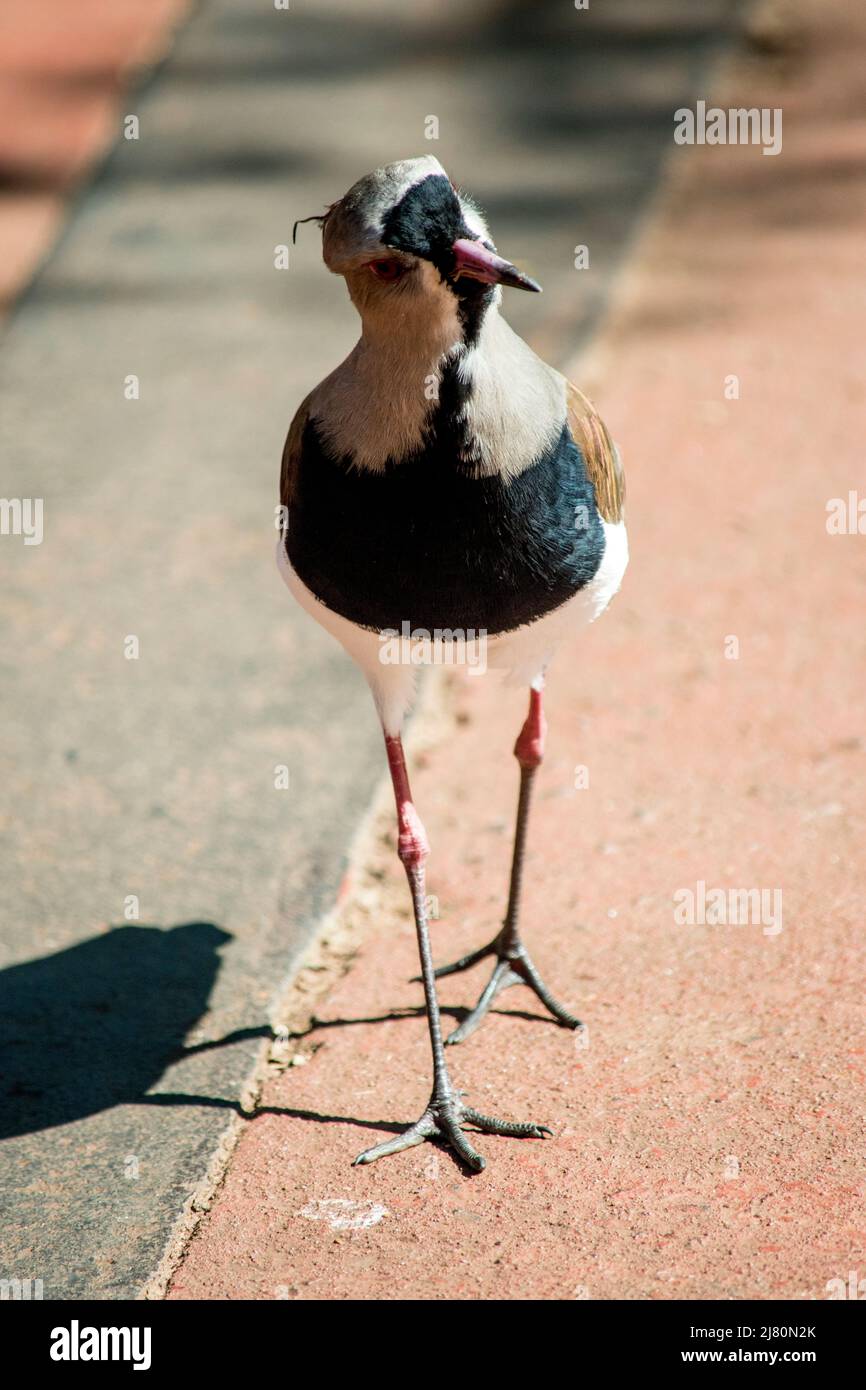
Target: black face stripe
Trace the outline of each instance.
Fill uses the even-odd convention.
[[[460,236],[473,235],[465,225],[459,201],[448,179],[443,175],[431,174],[410,187],[404,196],[389,212],[383,224],[383,240],[386,245],[405,251],[431,261],[444,277],[454,269],[453,243]]]
[[[446,428],[436,432],[416,455],[379,473],[353,468],[349,460],[331,457],[312,422],[307,425],[286,543],[290,562],[309,589],[333,611],[370,629],[397,628],[406,620],[414,627],[483,629],[490,635],[515,629],[559,607],[594,578],[605,550],[604,534],[584,460],[565,427],[556,444],[531,467],[508,484],[499,476],[476,478],[455,462],[454,442]]]
[[[412,186],[403,197],[389,212],[383,223],[382,238],[386,245],[430,261],[457,299],[458,311],[466,343],[474,342],[478,335],[483,317],[494,296],[494,287],[468,278],[452,279],[455,261],[452,244],[459,238],[479,239],[466,224],[458,198],[448,178],[443,175],[431,174]]]

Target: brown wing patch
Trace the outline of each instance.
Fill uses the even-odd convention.
[[[289,507],[293,499],[305,428],[309,417],[309,404],[310,398],[308,395],[299,407],[291,423],[283,450],[280,479],[280,506]]]
[[[595,490],[597,507],[602,517],[609,522],[619,522],[623,518],[625,495],[625,479],[616,448],[603,421],[590,401],[571,382],[566,382],[567,416],[569,428],[573,439],[583,453],[588,473]]]

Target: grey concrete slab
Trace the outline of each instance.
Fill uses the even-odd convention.
[[[45,1297],[134,1297],[155,1265],[185,1199],[203,1175],[252,1060],[273,991],[335,896],[349,839],[380,772],[379,734],[364,684],[323,634],[292,608],[274,570],[272,516],[282,438],[297,401],[352,345],[356,325],[342,285],[322,270],[315,229],[304,228],[287,272],[274,269],[274,246],[288,242],[293,218],[318,211],[374,164],[430,150],[487,206],[500,247],[545,284],[546,300],[514,296],[512,321],[560,359],[591,330],[670,143],[673,108],[695,95],[738,7],[720,0],[696,8],[686,0],[615,0],[579,12],[566,4],[293,1],[289,12],[242,0],[203,3],[162,69],[126,106],[140,118],[140,140],[121,141],[71,219],[62,243],[10,322],[0,349],[2,496],[44,499],[43,544],[2,535],[2,943],[0,947],[2,1276],[43,1279]],[[236,1034],[238,1041],[173,1061],[183,1044]],[[590,270],[573,270],[574,245],[590,246]],[[439,140],[424,139],[428,116],[439,119]],[[277,766],[288,767],[289,790],[274,787]],[[124,396],[129,375],[139,378],[139,399]]]

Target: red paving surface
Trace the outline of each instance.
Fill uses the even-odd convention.
[[[743,146],[678,151],[666,201],[644,241],[604,341],[596,392],[627,460],[632,561],[623,592],[604,619],[554,666],[549,685],[550,736],[531,837],[524,931],[544,975],[589,1024],[589,1046],[539,1019],[530,994],[514,989],[479,1033],[450,1054],[452,1074],[482,1111],[552,1124],[553,1140],[520,1142],[479,1136],[488,1170],[473,1178],[429,1145],[361,1170],[348,1166],[356,1152],[386,1136],[374,1123],[414,1120],[428,1096],[428,1043],[420,1017],[374,1020],[419,1003],[414,939],[400,867],[389,854],[373,931],[352,968],[317,1011],[325,1022],[304,1044],[309,1063],[268,1082],[262,1104],[327,1118],[265,1113],[251,1123],[174,1280],[171,1298],[824,1298],[827,1281],[866,1266],[863,1153],[864,728],[863,721],[866,537],[826,533],[826,502],[864,484],[864,349],[861,300],[866,104],[860,67],[866,17],[839,3],[821,8],[820,24],[788,79],[743,66],[715,101],[784,107],[784,152],[775,159]],[[503,909],[517,771],[510,753],[525,697],[470,679],[455,694],[464,723],[415,773],[415,795],[431,836],[430,891],[441,899],[433,946],[440,962],[488,939]],[[673,894],[701,880],[712,886],[782,888],[784,929],[675,924]],[[485,967],[442,984],[445,1006],[473,1002]],[[590,789],[573,790],[575,765],[589,767]],[[740,377],[739,400],[724,398],[728,375]],[[739,659],[725,659],[727,637],[739,638]]]
[[[66,199],[117,136],[121,94],[136,73],[161,58],[171,32],[190,4],[185,0],[74,0],[6,0],[0,11],[0,310],[6,309],[49,250],[60,228]]]
[[[861,301],[866,110],[861,71],[866,18],[837,0],[822,9],[786,78],[744,67],[718,103],[784,107],[784,153],[767,159],[754,147],[678,150],[666,201],[643,244],[601,344],[592,386],[622,447],[628,471],[632,566],[613,610],[553,666],[548,695],[550,737],[532,824],[524,933],[544,975],[588,1023],[588,1046],[542,1019],[530,994],[512,990],[476,1037],[449,1055],[453,1075],[480,1110],[551,1123],[554,1140],[522,1143],[478,1137],[489,1168],[474,1178],[429,1145],[363,1170],[348,1166],[354,1154],[418,1114],[430,1089],[427,1032],[418,1015],[368,1022],[418,1004],[415,944],[402,874],[391,851],[359,958],[317,1011],[324,1023],[301,1046],[308,1063],[272,1079],[231,1163],[227,1177],[171,1285],[174,1298],[822,1298],[828,1281],[866,1267],[863,1154],[864,723],[866,536],[827,534],[826,502],[866,488],[861,449],[866,399]],[[65,200],[115,136],[126,83],[159,57],[186,0],[13,1],[0,12],[0,308],[17,294],[58,232]],[[524,712],[524,695],[470,679],[454,689],[460,731],[425,756],[413,783],[431,837],[430,890],[441,902],[433,948],[441,961],[489,938],[504,906],[517,770],[509,752]],[[782,889],[784,927],[677,925],[673,894],[701,880],[714,887]],[[445,1008],[474,1001],[484,968],[441,986]],[[590,789],[574,789],[576,766],[588,766]],[[729,375],[739,377],[739,400],[724,397]],[[347,920],[371,915],[348,899]],[[739,639],[738,659],[724,657],[729,637]]]

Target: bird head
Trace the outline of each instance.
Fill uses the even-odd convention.
[[[478,323],[485,310],[499,298],[499,285],[539,292],[540,286],[497,253],[480,210],[451,181],[436,158],[428,156],[392,163],[361,178],[322,218],[324,260],[330,271],[345,276],[352,299],[365,321],[411,320],[419,312],[449,312],[465,324]]]

